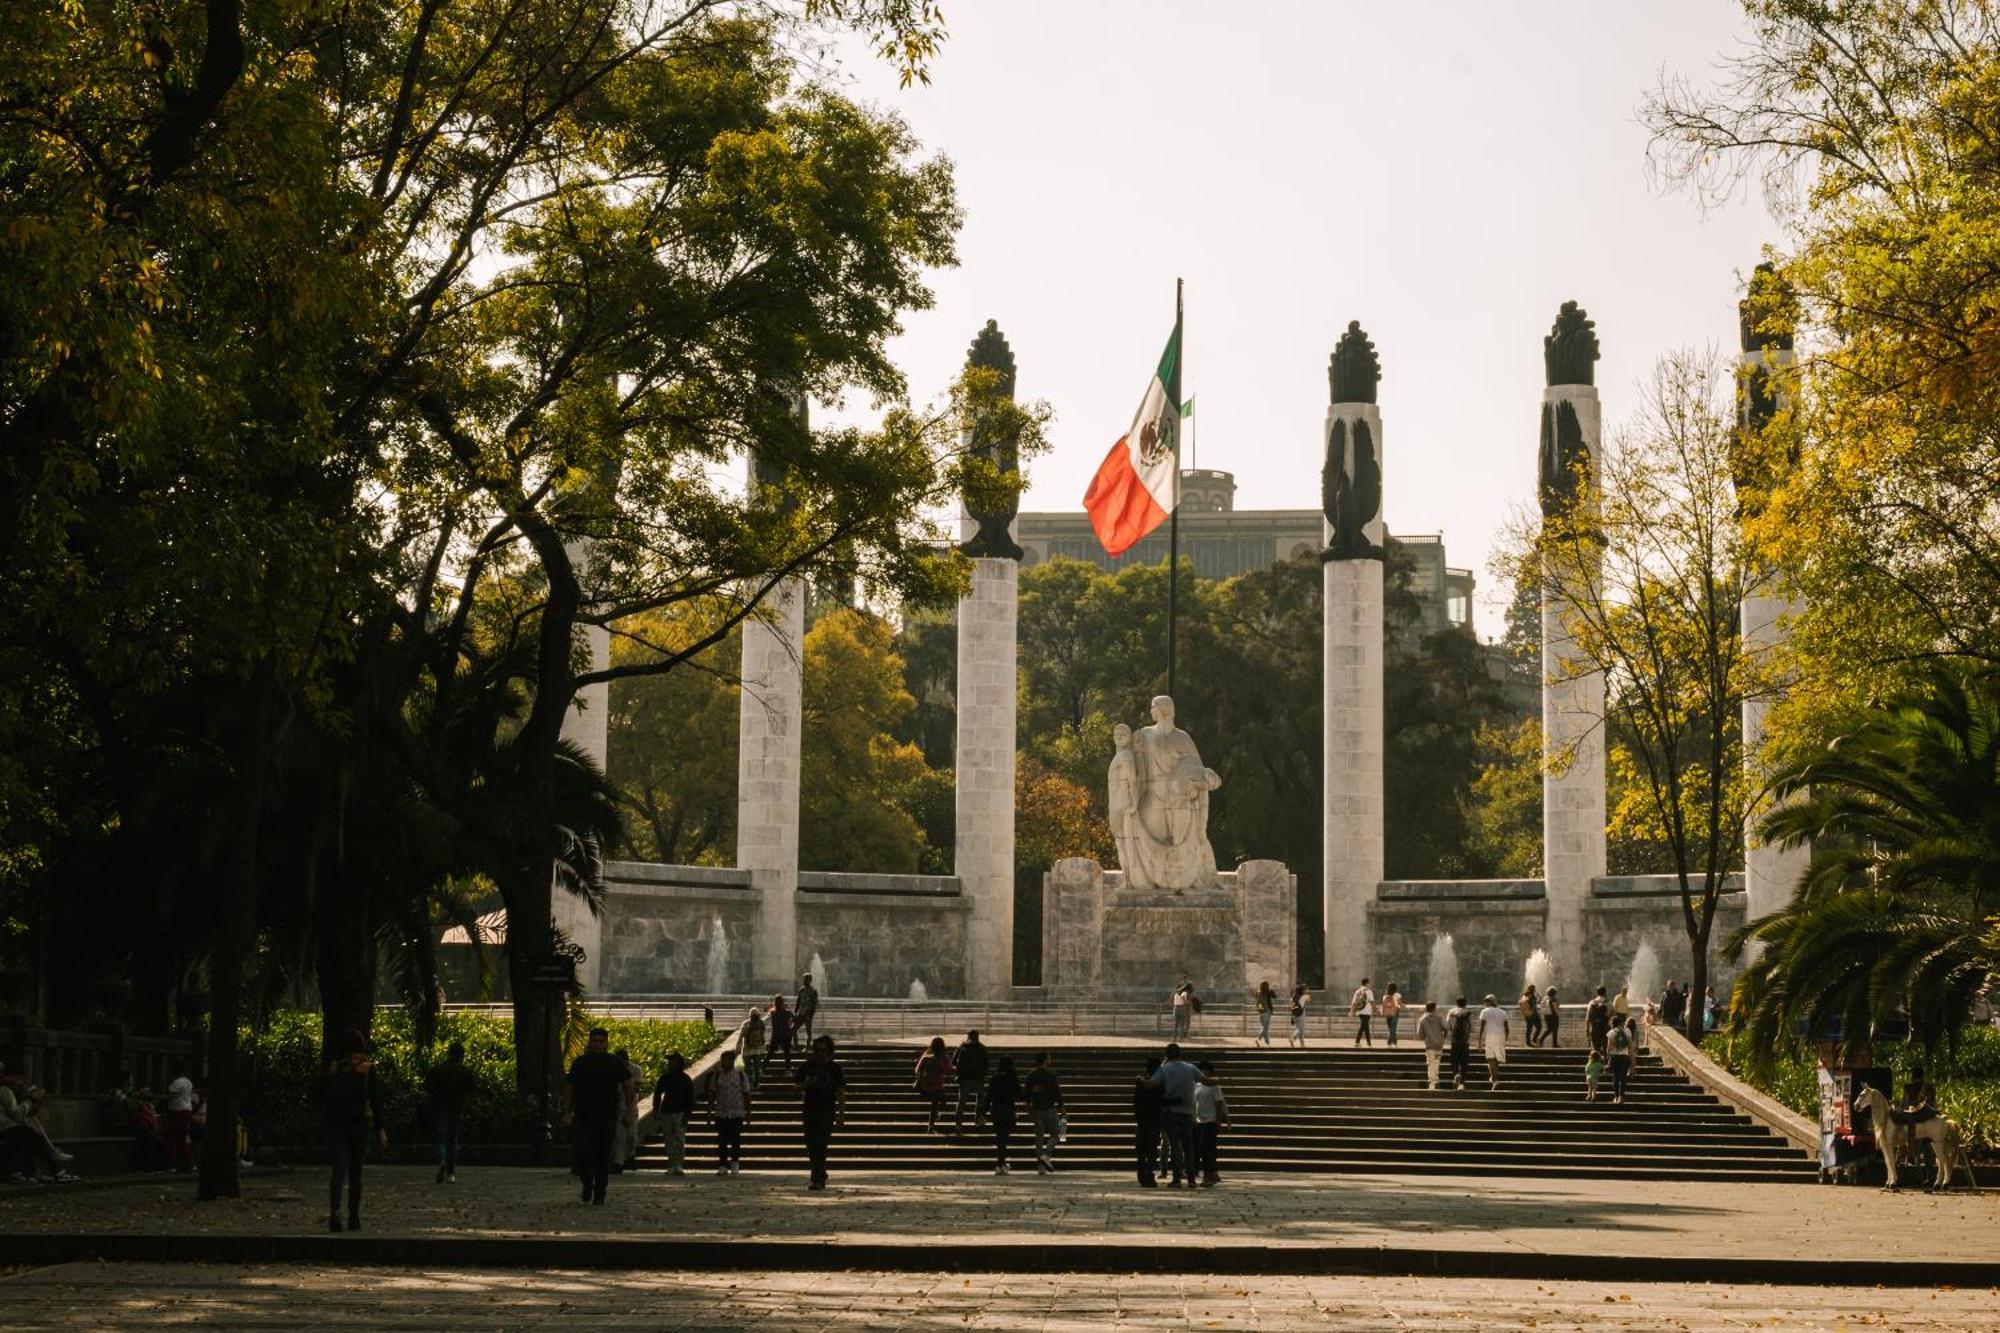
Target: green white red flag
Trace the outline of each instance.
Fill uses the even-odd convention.
[[[1082,501],[1097,535],[1108,554],[1121,555],[1164,521],[1177,505],[1179,476],[1181,323],[1178,319],[1129,429],[1107,453]]]

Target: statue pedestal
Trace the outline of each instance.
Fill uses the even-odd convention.
[[[1244,999],[1264,980],[1283,993],[1296,978],[1296,877],[1280,862],[1255,859],[1219,876],[1219,888],[1171,891],[1126,889],[1122,872],[1105,870],[1093,859],[1071,858],[1060,861],[1044,877],[1042,989],[1049,998],[1158,1000],[1162,1002],[1185,971],[1204,997],[1225,1003]]]

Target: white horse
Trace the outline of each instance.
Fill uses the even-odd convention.
[[[1931,1188],[1948,1188],[1962,1165],[1972,1191],[1978,1192],[1977,1181],[1964,1147],[1962,1134],[1957,1126],[1941,1115],[1914,1125],[1896,1123],[1890,1099],[1873,1086],[1863,1088],[1855,1104],[1858,1109],[1866,1112],[1885,1165],[1887,1189],[1898,1190],[1898,1163],[1907,1154],[1913,1154],[1915,1144],[1920,1141],[1929,1144],[1938,1166],[1938,1179]]]

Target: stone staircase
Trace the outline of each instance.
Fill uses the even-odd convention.
[[[1222,1140],[1222,1172],[1384,1173],[1737,1181],[1813,1181],[1817,1168],[1801,1151],[1649,1055],[1639,1057],[1625,1105],[1610,1104],[1608,1076],[1597,1104],[1583,1101],[1583,1051],[1513,1048],[1498,1091],[1488,1090],[1478,1055],[1468,1089],[1427,1092],[1419,1047],[1202,1050],[1190,1044],[1190,1057],[1214,1061],[1230,1104],[1233,1124]],[[915,1046],[878,1044],[845,1046],[839,1057],[849,1081],[846,1123],[835,1135],[833,1162],[837,1170],[992,1171],[994,1153],[989,1129],[949,1133],[950,1101],[938,1135],[927,1130],[925,1102],[911,1090]],[[1056,1157],[1058,1170],[1132,1170],[1131,1088],[1148,1052],[1140,1047],[1066,1044],[1051,1050],[1067,1103],[1069,1136]],[[744,1170],[806,1170],[796,1090],[780,1064],[768,1067],[744,1141]],[[690,1135],[690,1168],[712,1171],[714,1138],[707,1110],[698,1109]],[[1024,1113],[1009,1154],[1016,1170],[1032,1170],[1032,1132]],[[993,1052],[1013,1055],[1023,1077],[1032,1066],[1035,1048],[1003,1042]],[[641,1168],[665,1166],[656,1142],[642,1151]]]

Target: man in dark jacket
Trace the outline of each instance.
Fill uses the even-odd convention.
[[[1159,1056],[1149,1056],[1146,1061],[1144,1078],[1134,1087],[1133,1110],[1135,1121],[1135,1146],[1138,1182],[1142,1187],[1157,1188],[1156,1163],[1162,1128],[1164,1089],[1150,1081],[1157,1075],[1162,1062]]]
[[[340,1232],[343,1182],[347,1187],[347,1231],[361,1229],[362,1168],[372,1121],[378,1146],[387,1148],[386,1122],[381,1112],[369,1041],[357,1028],[342,1031],[328,1054],[323,1071],[321,1099],[329,1153],[330,1232]]]
[[[982,1096],[989,1067],[988,1052],[976,1030],[970,1030],[954,1056],[953,1065],[958,1081],[958,1087],[954,1118],[954,1132],[962,1132],[964,1111],[969,1100],[973,1104],[975,1111],[975,1126],[982,1121],[985,1109]]]
[[[794,1036],[796,1041],[809,1050],[813,1039],[815,1021],[820,997],[809,973],[800,977],[795,1004]]]
[[[455,1040],[449,1045],[445,1060],[431,1068],[425,1076],[425,1086],[436,1128],[439,1158],[436,1176],[437,1183],[455,1183],[459,1125],[464,1102],[476,1085],[476,1080],[464,1061],[464,1046]]]
[[[655,1086],[652,1105],[655,1121],[667,1154],[669,1175],[684,1175],[686,1122],[694,1107],[695,1090],[690,1076],[685,1072],[686,1059],[679,1051],[668,1054],[665,1067]]]
[[[569,1068],[565,1090],[565,1118],[573,1122],[582,1152],[583,1179],[582,1198],[585,1203],[605,1203],[612,1148],[626,1087],[632,1076],[627,1062],[610,1054],[607,1031],[599,1027],[591,1031],[587,1050]]]

